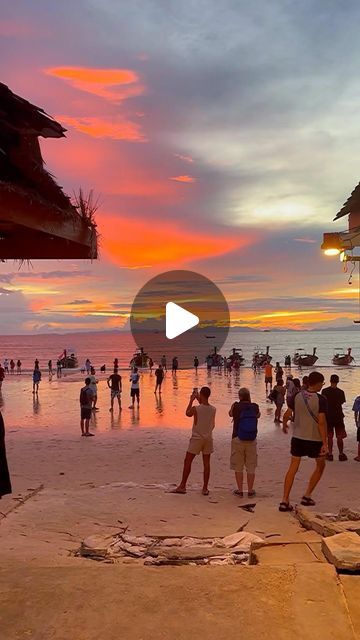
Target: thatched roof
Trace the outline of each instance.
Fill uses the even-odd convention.
[[[337,220],[345,216],[355,212],[360,212],[360,182],[352,192],[350,196],[341,209],[333,220]]]
[[[5,85],[0,82],[0,259],[65,258],[97,258],[97,241],[96,226],[92,220],[78,210],[44,166],[38,138],[60,138],[65,136],[65,129],[42,110],[24,99],[16,95]]]

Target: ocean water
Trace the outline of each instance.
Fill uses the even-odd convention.
[[[35,359],[39,359],[41,368],[46,369],[48,360],[52,359],[54,364],[64,348],[69,352],[75,352],[79,362],[79,366],[83,366],[86,358],[90,358],[96,369],[105,363],[108,368],[112,366],[113,358],[117,357],[121,368],[127,368],[136,346],[130,333],[82,333],[58,335],[0,336],[0,360],[13,358],[16,362],[19,357],[24,369],[31,370]],[[268,344],[274,362],[279,361],[283,364],[285,355],[293,355],[296,349],[302,348],[311,353],[316,345],[319,359],[315,366],[322,367],[331,366],[331,362],[335,349],[346,349],[352,346],[355,359],[354,366],[359,366],[360,362],[360,327],[358,331],[312,332],[230,332],[226,343],[221,350],[222,355],[228,355],[233,347],[242,348],[245,358],[245,367],[251,367],[252,356],[255,349],[265,349]],[[190,340],[190,348],[196,356],[198,346],[194,340],[193,346]],[[208,339],[209,353],[216,344],[216,340]],[[177,353],[179,363],[182,369],[181,353]],[[157,338],[155,334],[154,345]]]

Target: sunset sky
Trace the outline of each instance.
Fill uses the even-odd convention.
[[[360,2],[349,0],[345,6],[338,0],[272,0],[182,0],[84,0],[55,2],[18,0],[2,7],[0,19],[0,81],[53,116],[68,129],[65,140],[40,140],[47,167],[70,196],[80,186],[86,191],[93,189],[100,201],[97,222],[101,237],[99,261],[34,261],[30,268],[10,263],[0,264],[0,332],[10,334],[112,329],[126,324],[134,294],[149,279],[162,271],[177,268],[194,270],[214,280],[229,301],[233,324],[264,328],[278,327],[307,328],[322,326],[349,326],[358,314],[358,280],[351,287],[338,259],[325,258],[319,251],[323,232],[345,229],[346,219],[335,224],[332,220],[359,180],[360,143],[360,44],[358,33]]]

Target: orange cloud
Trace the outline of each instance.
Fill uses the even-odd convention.
[[[178,175],[180,176],[171,177],[170,179],[174,181],[186,183],[193,183],[196,181],[194,177],[189,175]]]
[[[138,75],[133,70],[125,69],[101,69],[82,67],[52,67],[44,70],[45,73],[52,76],[63,80],[72,86],[83,91],[111,100],[120,101],[140,95],[144,92],[144,88],[140,83]]]
[[[74,128],[90,136],[97,138],[109,138],[117,140],[140,141],[145,141],[145,138],[141,131],[140,125],[120,116],[104,117],[74,117],[62,115],[57,115],[56,118],[64,124]]]
[[[142,263],[154,266],[176,264],[224,254],[242,246],[248,245],[252,238],[243,235],[238,237],[200,232],[185,228],[175,222],[134,218],[107,216],[102,215],[100,228],[102,252],[106,254],[112,261],[122,266],[130,266]]]

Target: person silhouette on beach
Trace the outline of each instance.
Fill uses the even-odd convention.
[[[39,390],[39,384],[41,380],[41,372],[38,366],[35,366],[33,373],[33,389],[32,393],[35,394],[35,393],[38,394]]]
[[[137,366],[135,367],[132,374],[130,376],[131,387],[130,392],[132,403],[129,407],[129,409],[134,409],[135,403],[135,398],[137,401],[137,405],[139,408],[140,396],[140,384],[139,386],[140,377]]]
[[[178,369],[178,358],[175,356],[172,361],[172,372],[176,374],[176,373]]]
[[[21,370],[22,364],[19,358],[17,361],[17,375],[21,375]]]
[[[197,356],[196,355],[194,359],[194,363],[195,373],[197,374],[199,364],[199,360]]]
[[[0,393],[1,391],[3,381],[5,378],[5,371],[1,364],[0,365]]]
[[[178,494],[186,494],[186,487],[188,478],[191,472],[192,463],[195,457],[201,453],[203,458],[203,482],[202,495],[209,495],[208,485],[210,476],[210,457],[214,450],[212,433],[215,427],[215,420],[216,408],[208,403],[211,392],[209,387],[205,386],[201,388],[199,394],[195,389],[190,397],[185,416],[193,418],[192,434],[189,442],[189,446],[184,459],[183,472],[181,482],[172,492]],[[192,406],[196,399],[200,405]]]
[[[333,461],[333,448],[334,432],[336,437],[339,454],[339,461],[347,461],[348,458],[344,452],[344,440],[347,436],[344,420],[343,405],[346,401],[345,393],[342,389],[338,388],[339,378],[337,374],[332,374],[330,378],[330,386],[323,389],[322,394],[327,399],[327,418],[328,440],[328,453],[326,457],[327,461]]]
[[[165,372],[167,371],[167,362],[166,357],[164,354],[161,359],[161,363],[162,367]]]
[[[5,495],[12,493],[12,490],[9,472],[6,455],[5,438],[5,431],[4,420],[0,411],[0,499]]]
[[[122,410],[121,403],[122,379],[118,372],[118,368],[114,366],[114,372],[108,377],[107,384],[111,391],[111,406],[109,410],[111,412],[113,412],[113,408],[115,397],[118,401],[119,409],[120,412]]]
[[[154,393],[157,393],[158,389],[160,394],[161,394],[161,388],[164,377],[164,373],[161,363],[158,368],[155,371],[156,380],[156,384]]]
[[[90,386],[91,382],[90,376],[85,379],[85,386],[81,389],[79,398],[81,418],[80,422],[81,430],[81,435],[87,437],[94,436],[94,434],[89,432],[90,421],[92,413],[92,405],[94,397],[94,393]]]

